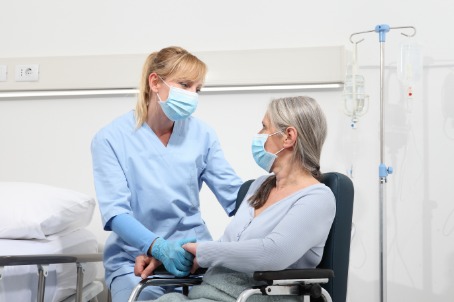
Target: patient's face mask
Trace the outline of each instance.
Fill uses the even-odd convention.
[[[268,138],[269,137],[277,134],[281,132],[277,132],[270,135],[266,134],[256,134],[253,140],[252,145],[252,152],[254,159],[259,166],[269,173],[272,166],[274,162],[277,157],[277,154],[281,152],[285,148],[283,148],[276,153],[275,154],[267,152],[264,147],[264,146]]]
[[[157,95],[160,101],[158,102],[166,116],[171,120],[174,121],[185,119],[191,116],[195,111],[197,107],[198,101],[198,94],[193,92],[178,88],[170,86],[161,78],[160,79],[170,88],[167,101],[163,102],[158,93]]]

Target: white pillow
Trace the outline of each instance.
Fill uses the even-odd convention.
[[[0,238],[7,239],[45,239],[52,240],[79,229],[85,228],[91,221],[95,206],[95,201],[92,197],[73,191],[40,184],[28,183],[0,182]]]

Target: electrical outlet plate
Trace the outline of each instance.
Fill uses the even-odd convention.
[[[16,65],[15,74],[15,78],[16,82],[29,82],[38,81],[39,79],[39,65],[37,64],[31,64],[27,65]]]
[[[7,80],[7,65],[0,65],[0,82],[6,82]]]

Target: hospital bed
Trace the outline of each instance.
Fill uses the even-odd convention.
[[[354,190],[351,180],[345,175],[338,173],[324,173],[322,182],[331,189],[336,199],[336,215],[326,242],[322,259],[317,269],[307,269],[255,272],[253,276],[256,281],[265,281],[267,285],[254,287],[244,290],[238,298],[236,302],[245,302],[251,295],[281,295],[304,296],[304,301],[346,302],[350,243],[352,231],[352,222]],[[149,286],[171,286],[182,287],[183,294],[187,295],[190,286],[200,285],[206,269],[199,268],[194,274],[181,278],[172,277],[166,278],[161,275],[172,275],[161,266],[155,270],[156,277],[152,277],[142,280],[133,290],[128,302],[135,302],[143,289]],[[242,185],[237,198],[236,211],[243,200],[253,180],[249,180]]]
[[[99,246],[96,236],[85,228],[91,221],[96,203],[92,197],[73,191],[41,184],[31,183],[0,182],[0,302],[24,301],[51,302],[96,301],[96,296],[105,289],[103,283],[96,280],[98,262],[102,260],[102,254],[98,252]]]

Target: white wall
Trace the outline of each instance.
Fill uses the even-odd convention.
[[[408,299],[415,301],[452,301],[449,291],[454,279],[454,209],[450,177],[454,164],[454,43],[450,39],[453,30],[449,22],[454,4],[448,1],[383,1],[379,3],[366,1],[231,1],[227,2],[203,1],[87,1],[65,2],[58,1],[22,2],[17,1],[2,5],[0,28],[1,57],[140,53],[154,51],[169,45],[180,45],[192,51],[299,47],[344,44],[350,47],[348,37],[353,32],[373,29],[376,24],[386,23],[392,26],[414,25],[418,30],[417,38],[425,45],[426,66],[424,80],[414,88],[415,95],[413,113],[408,117],[403,109],[405,104],[402,87],[397,81],[394,68],[387,69],[387,100],[386,163],[395,167],[395,174],[389,177],[388,200],[389,301]],[[90,142],[95,133],[114,118],[133,108],[135,101],[133,97],[0,100],[0,181],[30,181],[72,189],[95,196],[91,167]],[[355,199],[354,222],[358,231],[352,243],[350,274],[349,301],[378,301],[378,221],[379,107],[378,46],[376,34],[369,34],[359,46],[360,62],[371,102],[371,110],[360,122],[360,150],[355,165]],[[350,151],[348,121],[338,110],[341,91],[295,91],[289,92],[203,94],[196,115],[214,127],[218,133],[227,158],[241,177],[246,180],[263,174],[253,161],[250,151],[251,136],[259,129],[266,102],[273,96],[307,94],[318,100],[328,117],[329,133],[322,157],[322,170],[345,172]],[[202,191],[202,213],[214,236],[218,236],[228,221],[211,193],[205,187]],[[387,66],[395,66],[397,48],[401,38],[397,30],[388,35],[386,48]],[[102,230],[98,210],[90,228],[102,242],[108,235]]]

